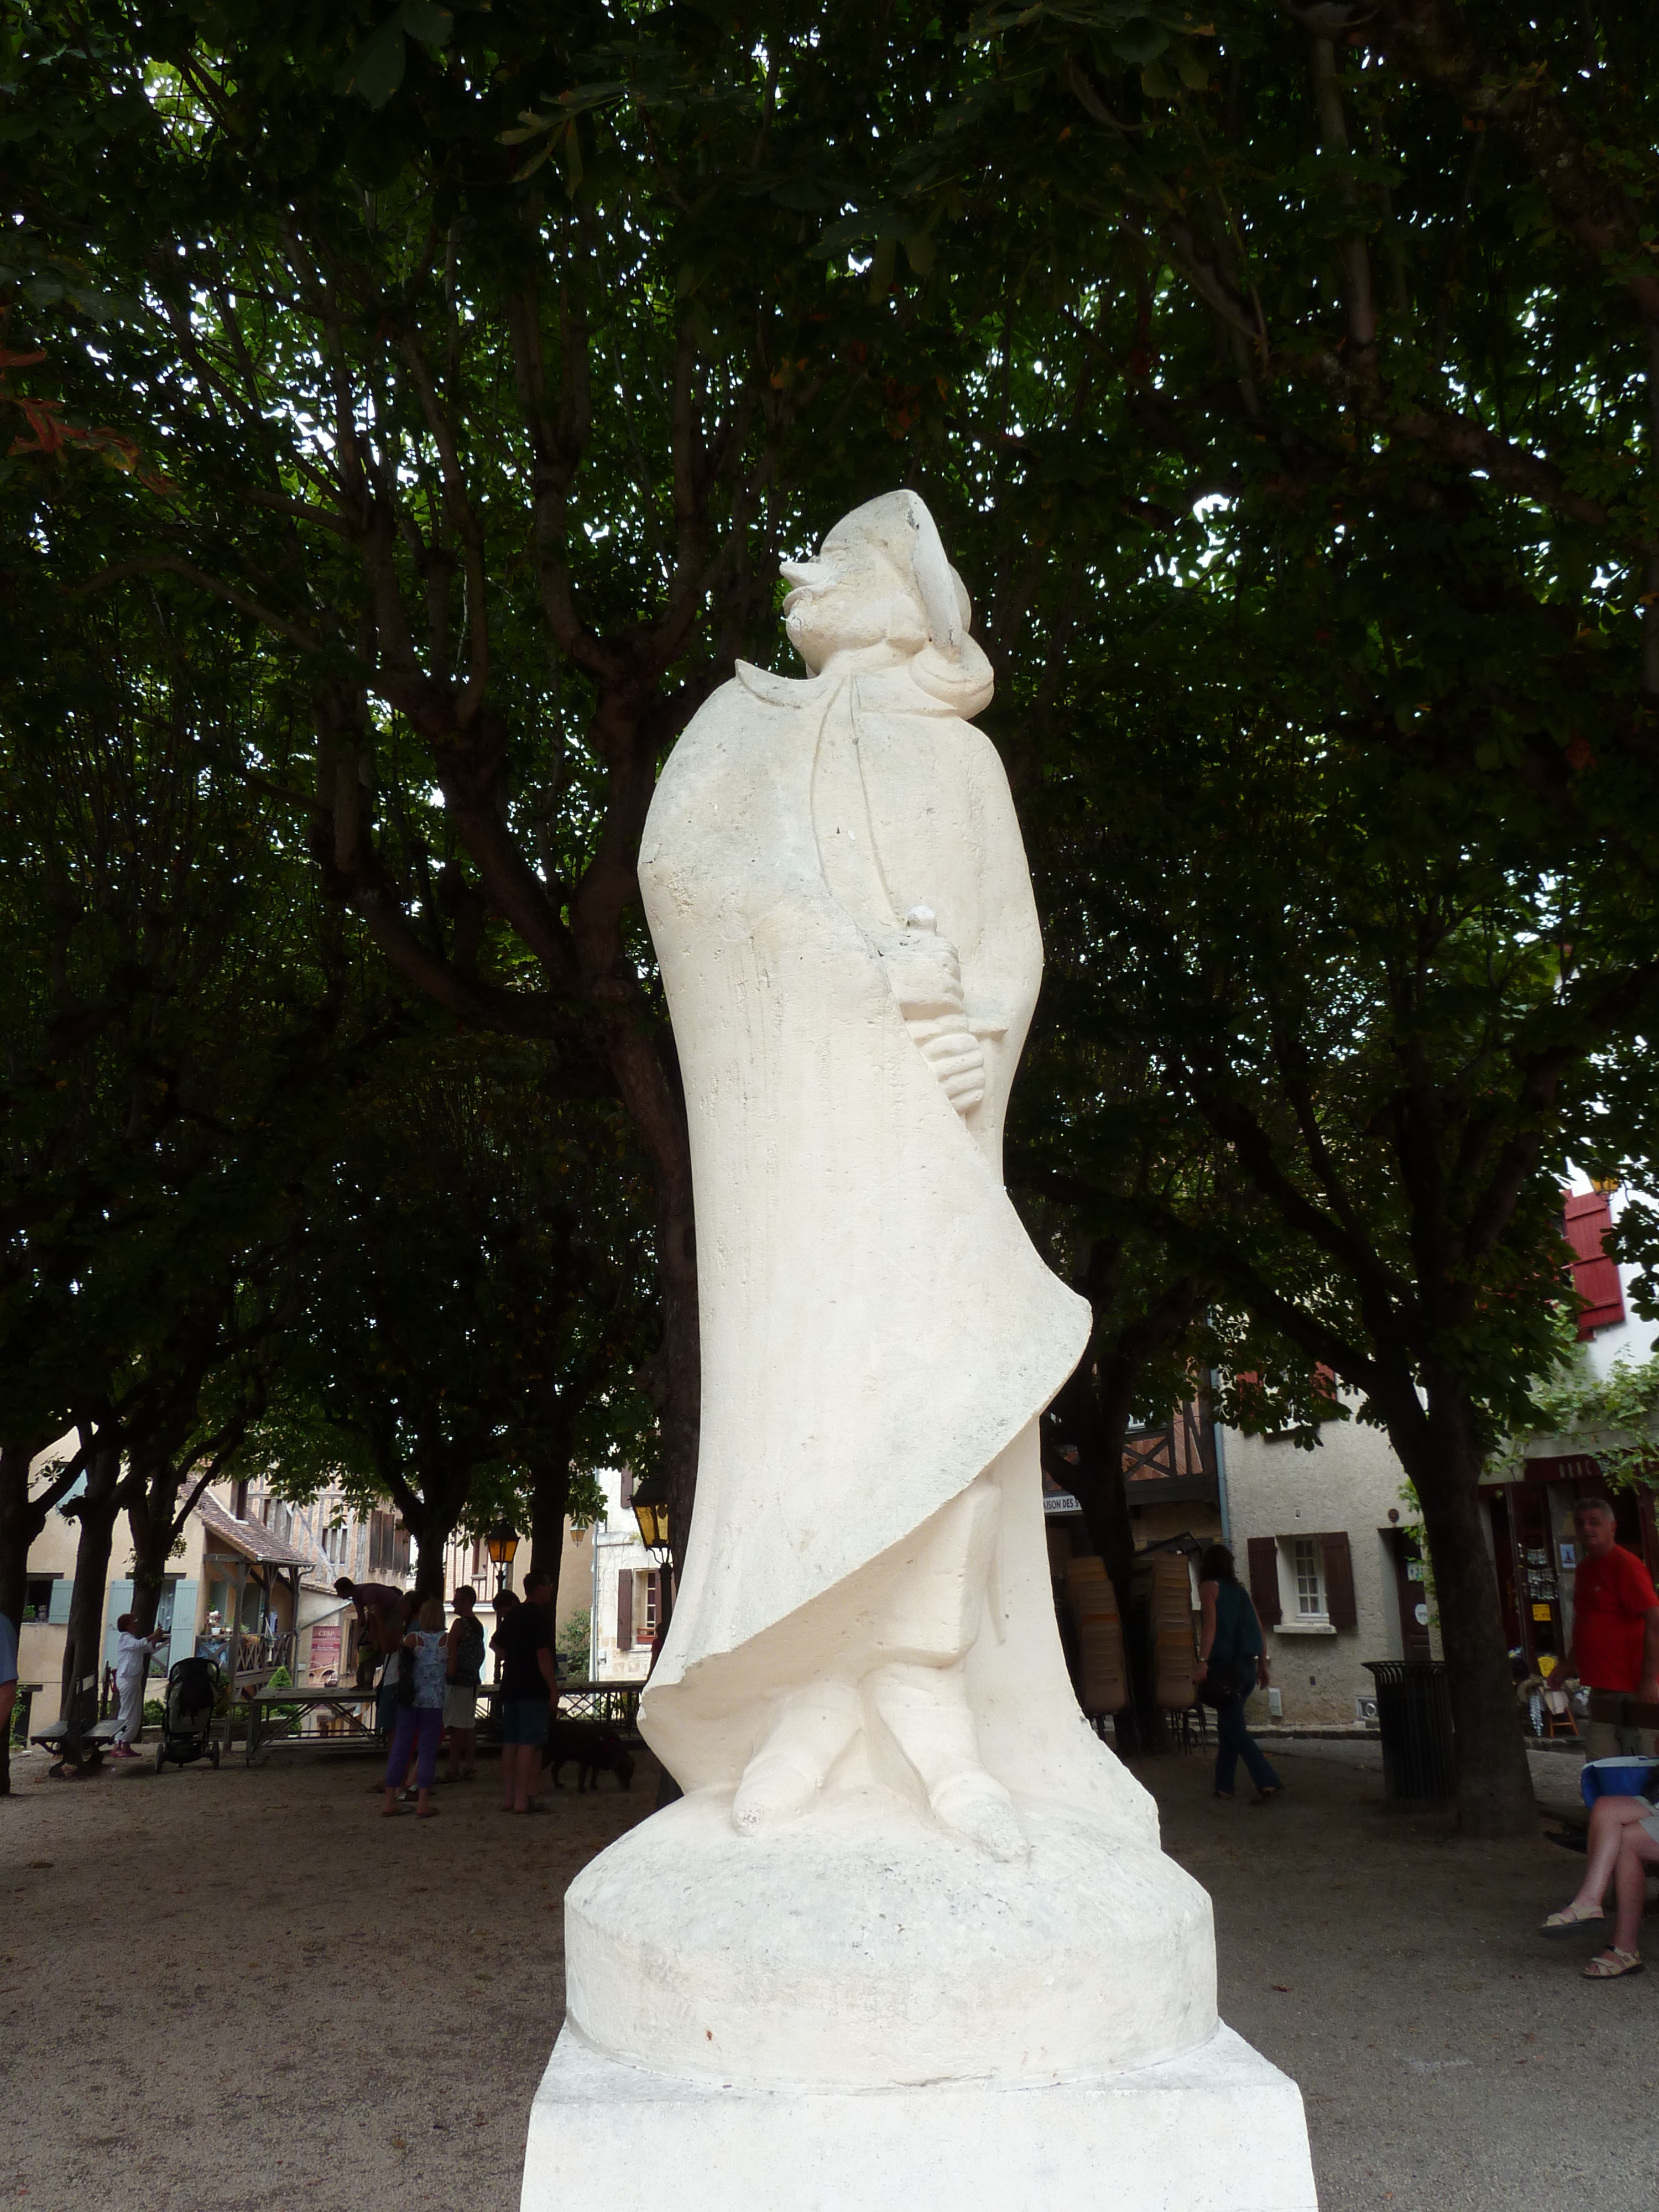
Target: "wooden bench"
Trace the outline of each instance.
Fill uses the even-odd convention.
[[[67,1757],[71,1733],[69,1724],[61,1720],[32,1735],[29,1741],[52,1753],[58,1763],[52,1771],[63,1775],[89,1775],[101,1766],[105,1755],[115,1740],[119,1721],[114,1715],[80,1730],[82,1757],[72,1763]]]

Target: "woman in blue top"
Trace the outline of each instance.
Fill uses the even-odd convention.
[[[385,1815],[392,1816],[397,1812],[397,1789],[406,1775],[411,1747],[416,1749],[417,1817],[430,1817],[435,1809],[429,1802],[442,1732],[447,1667],[443,1601],[432,1596],[421,1604],[415,1627],[404,1638],[399,1670],[413,1667],[414,1702],[398,1704],[396,1726],[385,1775]]]
[[[1278,1794],[1282,1786],[1275,1771],[1245,1726],[1243,1706],[1255,1686],[1267,1687],[1268,1668],[1261,1628],[1249,1594],[1237,1580],[1232,1553],[1224,1545],[1213,1545],[1202,1554],[1199,1589],[1201,1608],[1200,1680],[1206,1686],[1206,1701],[1215,1707],[1218,1742],[1215,1773],[1215,1796],[1231,1799],[1237,1761],[1242,1757],[1262,1802]]]

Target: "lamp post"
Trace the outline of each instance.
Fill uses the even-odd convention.
[[[664,1477],[659,1473],[635,1486],[631,1501],[642,1542],[658,1565],[659,1621],[651,1658],[652,1673],[669,1626],[672,1606],[672,1569],[670,1548],[667,1489]],[[659,1810],[682,1795],[678,1785],[665,1764],[660,1770],[657,1802]]]
[[[643,1544],[661,1565],[666,1557],[669,1545],[666,1483],[659,1474],[637,1483],[633,1491],[631,1502]]]
[[[518,1544],[518,1534],[510,1519],[503,1516],[489,1531],[487,1540],[489,1556],[498,1570],[497,1595],[503,1589],[512,1589],[512,1564]]]
[[[672,1603],[667,1486],[664,1477],[659,1473],[635,1484],[630,1500],[643,1544],[654,1560],[658,1570],[659,1615],[652,1661],[653,1668],[656,1653],[667,1630]]]
[[[512,1588],[512,1564],[518,1543],[517,1531],[510,1519],[504,1515],[489,1530],[486,1540],[489,1556],[497,1568],[496,1605],[498,1633],[500,1626],[499,1601],[501,1591]],[[498,1647],[495,1651],[495,1681],[498,1686],[501,1679],[501,1656]]]

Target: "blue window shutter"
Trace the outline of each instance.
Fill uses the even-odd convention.
[[[166,1655],[166,1662],[169,1667],[194,1652],[199,1586],[196,1580],[180,1579],[174,1589],[172,1632]]]
[[[71,1577],[59,1577],[53,1581],[50,1593],[47,1616],[48,1625],[67,1626],[70,1618],[74,1583]]]
[[[132,1603],[134,1584],[131,1579],[112,1581],[109,1586],[106,1615],[106,1627],[104,1663],[112,1666],[115,1663],[118,1639],[116,1623],[119,1615],[130,1610]]]

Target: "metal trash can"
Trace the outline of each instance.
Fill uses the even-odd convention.
[[[1443,1661],[1364,1662],[1376,1680],[1378,1726],[1382,1741],[1385,1801],[1395,1805],[1442,1803],[1455,1796],[1457,1773],[1448,1669]]]

